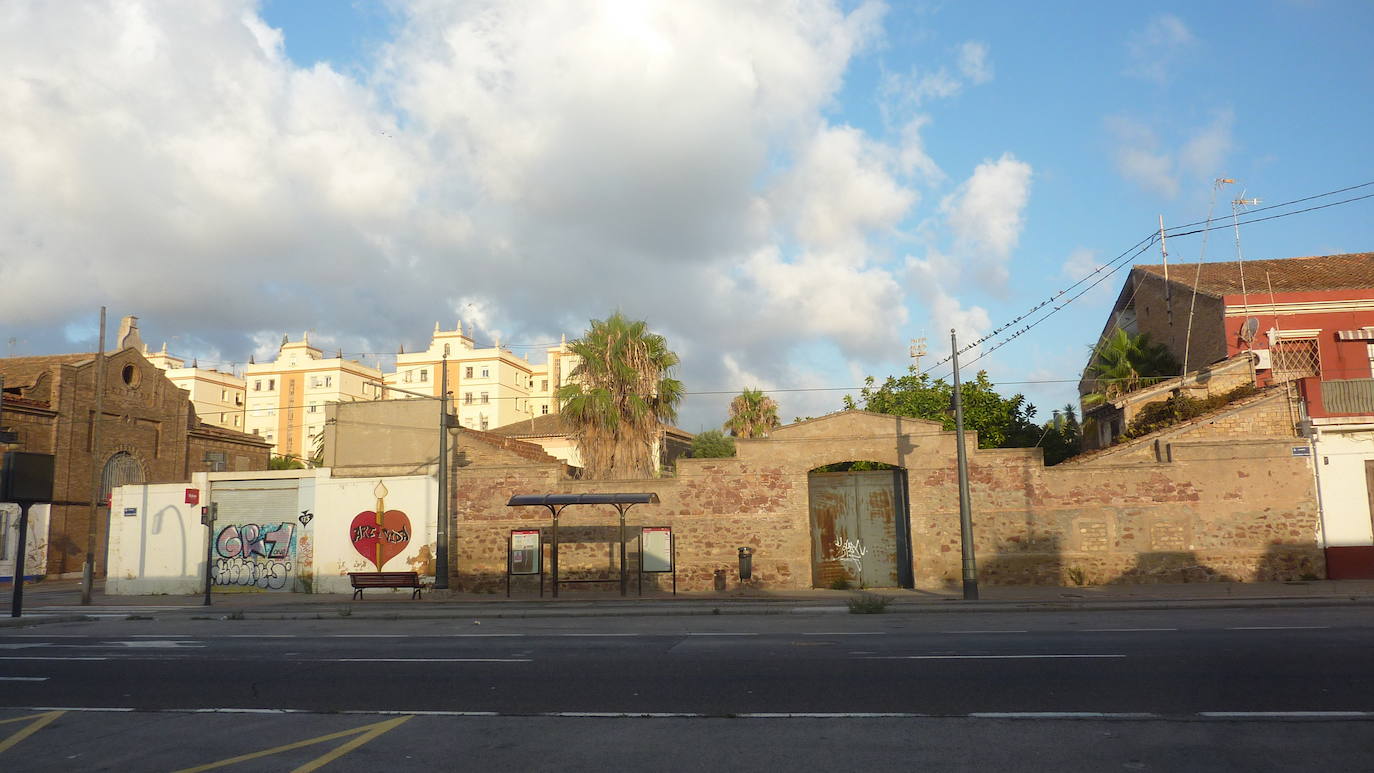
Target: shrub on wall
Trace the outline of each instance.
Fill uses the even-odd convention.
[[[1127,439],[1137,438],[1154,432],[1210,413],[1236,401],[1258,394],[1259,390],[1254,385],[1244,384],[1226,392],[1198,400],[1178,393],[1166,400],[1146,405],[1129,424],[1122,438]]]

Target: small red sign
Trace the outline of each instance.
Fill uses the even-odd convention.
[[[194,488],[187,488],[185,491],[185,504],[194,505],[199,503],[199,490]]]

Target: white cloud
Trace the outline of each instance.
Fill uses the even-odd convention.
[[[941,208],[958,243],[971,253],[970,261],[988,271],[994,281],[1004,281],[1007,275],[1006,264],[1018,242],[1024,223],[1024,210],[1028,202],[1032,173],[1031,166],[1005,152],[998,160],[982,162],[970,177],[953,193],[943,200]]]
[[[1197,39],[1182,20],[1171,14],[1162,14],[1155,17],[1142,29],[1132,34],[1127,41],[1127,50],[1129,62],[1126,73],[1161,85],[1167,82],[1185,55],[1197,45]]]
[[[1105,123],[1115,142],[1114,159],[1118,172],[1126,179],[1149,191],[1171,198],[1178,194],[1183,182],[1200,183],[1212,179],[1224,173],[1222,167],[1233,146],[1232,129],[1234,122],[1233,112],[1228,109],[1218,112],[1210,123],[1186,132],[1179,138],[1177,150],[1166,147],[1151,127],[1141,122],[1122,116],[1109,116]]]
[[[988,44],[976,41],[968,41],[960,46],[958,60],[959,69],[962,75],[974,84],[983,84],[993,79],[993,68],[988,59]]]

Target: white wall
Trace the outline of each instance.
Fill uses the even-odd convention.
[[[1370,546],[1374,540],[1364,462],[1374,459],[1374,428],[1347,432],[1322,430],[1314,445],[1319,479],[1325,538],[1327,547]]]
[[[50,504],[35,504],[30,507],[25,549],[25,578],[42,577],[46,572],[46,558]],[[14,578],[21,512],[19,505],[12,503],[0,503],[0,579],[10,580]]]
[[[437,516],[437,482],[429,476],[402,476],[382,478],[334,478],[325,470],[196,474],[191,484],[124,485],[113,492],[106,592],[111,595],[194,594],[204,592],[205,560],[208,532],[200,522],[200,505],[184,505],[186,487],[200,489],[202,504],[209,502],[215,484],[227,485],[229,481],[289,477],[299,478],[296,542],[292,563],[292,590],[320,593],[352,593],[347,572],[377,570],[353,545],[352,525],[358,514],[375,510],[375,489],[380,479],[387,487],[384,509],[404,512],[410,525],[409,540],[400,551],[383,563],[383,571],[416,571],[431,575]],[[368,590],[367,596],[411,592],[407,590]],[[134,515],[123,515],[126,508],[134,508]],[[227,592],[216,585],[216,593]]]

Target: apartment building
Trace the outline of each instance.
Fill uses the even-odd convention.
[[[284,337],[275,362],[261,364],[251,363],[245,367],[245,407],[244,430],[261,437],[271,444],[275,455],[304,459],[312,456],[317,437],[323,435],[326,403],[381,399],[382,393],[382,373],[378,370],[340,356],[325,358],[322,351],[309,343],[308,334],[304,334],[301,340],[293,342]]]
[[[543,362],[535,363],[502,347],[498,339],[491,347],[478,347],[472,338],[464,334],[460,323],[452,330],[445,331],[436,323],[429,346],[423,351],[397,354],[396,371],[384,376],[387,386],[434,396],[439,394],[443,366],[447,363],[448,387],[460,425],[469,429],[486,430],[539,416],[557,413],[557,402],[553,395],[574,367],[576,358],[569,353],[565,339],[542,350]],[[405,393],[393,392],[387,396],[394,398],[406,397]]]
[[[165,341],[160,351],[151,353],[145,344],[142,348],[142,354],[151,364],[165,371],[167,378],[179,388],[189,393],[192,405],[199,419],[206,424],[223,428],[243,431],[245,407],[245,381],[240,377],[214,369],[200,368],[194,360],[191,367],[186,367],[184,359],[169,355]]]

